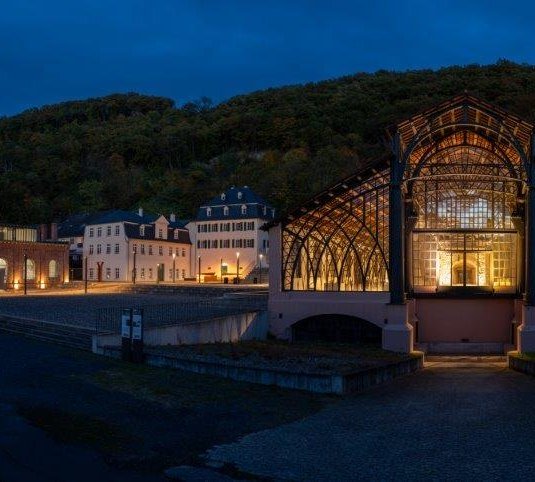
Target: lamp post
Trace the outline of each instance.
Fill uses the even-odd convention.
[[[157,266],[156,280],[156,284],[159,284],[160,280],[160,263],[158,263]]]
[[[220,261],[220,273],[221,283],[223,283],[223,258],[221,258]]]
[[[198,282],[200,285],[201,281],[201,257],[199,254],[198,259]]]
[[[133,266],[132,281],[135,286],[136,283],[137,271],[137,267],[136,263],[137,259],[137,247],[134,247],[133,250]]]
[[[24,295],[28,294],[27,293],[27,277],[28,261],[28,257],[26,253],[25,253],[23,259],[24,257],[24,267],[23,271],[24,279],[23,277],[24,285]]]
[[[176,253],[173,253],[172,257],[173,259],[173,265],[172,280],[174,284],[176,282],[176,278],[175,265]]]
[[[238,252],[236,253],[237,261],[237,284],[241,283],[240,282],[240,272],[239,274],[240,268],[239,259],[240,253]]]
[[[84,293],[86,293],[87,295],[88,289],[88,259],[86,255],[84,258]]]
[[[259,284],[262,284],[262,264],[263,254],[260,254],[259,257],[259,270],[260,268],[259,277]]]

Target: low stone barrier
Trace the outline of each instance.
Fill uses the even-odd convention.
[[[530,375],[535,376],[535,360],[531,360],[523,358],[517,354],[508,354],[508,367],[516,371],[524,373]]]
[[[154,366],[178,369],[202,374],[206,374],[246,382],[278,386],[284,388],[304,390],[317,393],[336,394],[345,394],[358,392],[375,385],[390,381],[395,378],[415,372],[423,367],[423,355],[415,355],[408,359],[382,366],[375,367],[352,373],[344,374],[339,373],[325,374],[294,372],[286,370],[237,366],[231,362],[226,363],[222,362],[201,361],[154,353],[145,353],[145,363]],[[112,347],[104,347],[99,350],[99,354],[119,358],[119,351]]]

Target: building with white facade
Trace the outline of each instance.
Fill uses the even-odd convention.
[[[190,275],[191,244],[189,234],[183,223],[177,221],[173,214],[169,219],[162,215],[145,215],[141,208],[138,213],[116,210],[93,216],[84,226],[83,247],[83,256],[87,264],[87,279],[91,281],[156,283],[161,282],[171,283],[187,279]]]
[[[259,228],[275,218],[275,210],[270,205],[247,186],[232,187],[199,207],[196,218],[187,224],[192,244],[192,256],[191,273],[204,282],[238,281],[248,281],[252,274],[258,273],[256,281],[261,281],[262,273],[268,266],[267,254],[269,249],[268,233]],[[267,272],[264,279],[267,283]]]

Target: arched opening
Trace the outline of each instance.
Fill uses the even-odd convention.
[[[49,279],[56,279],[58,276],[58,264],[56,260],[51,260],[49,263],[49,273],[48,275]]]
[[[31,281],[35,280],[36,276],[35,263],[32,259],[27,259],[26,262],[26,280]]]
[[[292,327],[292,340],[298,342],[313,342],[318,341],[340,343],[348,343],[355,344],[359,343],[380,345],[382,337],[382,329],[376,325],[365,320],[352,316],[336,314],[325,314],[306,318],[295,323]]]
[[[1,258],[0,259],[0,290],[5,290],[7,285],[8,272],[8,268],[7,261]]]

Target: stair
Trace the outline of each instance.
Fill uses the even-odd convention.
[[[510,345],[502,343],[482,343],[462,342],[458,343],[452,342],[430,342],[426,343],[418,343],[417,348],[427,354],[440,355],[503,355],[511,349]]]
[[[91,329],[75,326],[22,318],[4,315],[0,315],[0,332],[13,334],[73,348],[91,351],[93,330]]]
[[[262,284],[268,283],[269,268],[264,266],[260,270],[259,266],[254,266],[256,267],[252,268],[245,278],[243,279],[244,284],[253,284],[256,277],[257,283],[260,283],[260,279],[262,282]]]

